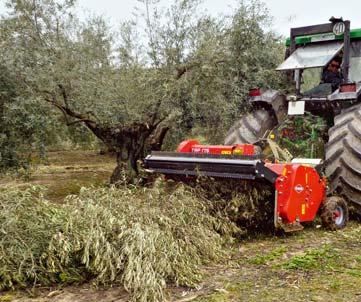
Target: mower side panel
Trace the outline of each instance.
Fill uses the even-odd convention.
[[[285,225],[304,222],[313,221],[321,204],[323,201],[325,196],[326,184],[314,168],[300,164],[266,164],[266,167],[279,174],[275,184],[275,188],[277,192],[276,209],[276,216],[280,220],[279,222]]]

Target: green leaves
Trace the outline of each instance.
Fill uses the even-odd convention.
[[[216,261],[224,255],[222,244],[226,241],[218,234],[219,230],[231,230],[228,219],[211,215],[208,203],[195,197],[189,189],[181,186],[168,193],[165,188],[159,186],[152,189],[137,190],[133,189],[82,189],[79,196],[69,196],[64,205],[51,204],[42,198],[41,190],[36,187],[23,191],[12,189],[4,189],[0,191],[0,289],[10,288],[18,285],[49,284],[54,282],[71,283],[91,279],[100,284],[121,283],[131,294],[135,301],[164,301],[166,281],[182,285],[194,286],[200,279],[199,266],[210,261]]]
[[[186,136],[200,136],[210,143],[221,143],[227,130],[240,113],[248,110],[247,95],[249,88],[257,86],[279,88],[283,79],[273,71],[283,56],[283,47],[274,34],[266,29],[269,24],[269,15],[259,1],[240,2],[233,15],[226,17],[213,18],[200,10],[200,0],[176,0],[166,8],[162,8],[159,1],[140,0],[137,18],[124,23],[116,32],[102,17],[95,16],[81,22],[75,17],[74,1],[48,0],[9,0],[10,13],[2,18],[0,26],[0,38],[3,50],[0,54],[0,63],[15,81],[13,90],[18,98],[17,106],[20,110],[9,109],[6,115],[15,115],[20,118],[14,119],[19,127],[32,125],[32,134],[28,136],[32,149],[70,140],[78,144],[92,142],[80,126],[81,122],[75,125],[76,118],[67,116],[65,108],[77,113],[83,121],[89,119],[102,126],[129,125],[135,123],[152,124],[153,117],[171,127],[165,147],[172,149]],[[64,130],[66,124],[73,125],[70,130]],[[4,86],[4,91],[12,91],[11,87]],[[53,105],[54,110],[41,111]],[[26,103],[33,103],[30,110]]]

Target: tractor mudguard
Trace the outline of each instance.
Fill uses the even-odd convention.
[[[278,122],[279,123],[283,121],[287,114],[288,102],[285,95],[280,92],[276,90],[269,89],[261,92],[260,95],[249,97],[249,101],[254,107],[259,108],[263,108],[268,111],[272,111]]]
[[[342,92],[342,88],[338,89],[328,96],[328,100],[331,101],[346,101],[353,100],[354,102],[357,101],[361,101],[361,83],[355,83],[356,87],[355,91],[348,91]]]

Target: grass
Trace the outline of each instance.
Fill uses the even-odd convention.
[[[215,285],[208,292],[195,299],[196,302],[211,301],[282,301],[286,300],[299,301],[330,301],[331,296],[333,301],[360,301],[361,275],[361,266],[360,257],[361,243],[360,239],[361,231],[360,225],[356,223],[351,223],[346,229],[338,232],[328,232],[321,229],[307,229],[299,233],[284,237],[262,236],[242,242],[233,249],[233,260],[228,263],[222,274],[213,274],[208,283]],[[220,292],[219,288],[225,290]]]
[[[283,255],[287,250],[288,249],[284,246],[282,246],[277,248],[267,253],[259,253],[254,257],[252,257],[249,261],[249,263],[259,265],[264,265],[269,263],[277,259]]]
[[[294,256],[286,262],[282,264],[282,267],[286,269],[319,270],[325,270],[333,266],[340,257],[340,255],[338,251],[327,244],[319,248],[313,248]]]

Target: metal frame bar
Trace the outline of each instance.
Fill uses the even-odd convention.
[[[291,39],[290,50],[288,56],[292,54],[296,49],[296,37],[300,36],[327,33],[333,32],[333,27],[336,22],[330,22],[330,23],[308,26],[304,27],[292,28],[290,30],[290,41]],[[342,21],[345,25],[344,39],[343,56],[343,63],[342,70],[344,79],[344,83],[347,83],[349,79],[350,52],[350,20],[345,20],[347,21]],[[339,20],[336,21],[339,22]]]
[[[296,37],[300,36],[317,34],[326,33],[332,32],[334,23],[325,23],[327,24],[322,24],[303,27],[293,28],[291,28],[290,33],[291,44],[290,47],[290,54],[292,54],[296,49]]]
[[[344,83],[347,83],[349,80],[349,75],[350,55],[350,21],[346,20],[345,22],[344,20],[345,27],[344,40],[344,44],[343,65],[342,70],[344,79]]]

